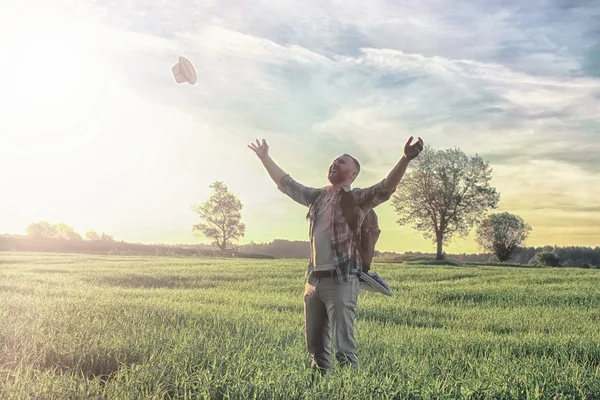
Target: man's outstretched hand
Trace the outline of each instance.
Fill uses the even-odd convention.
[[[247,146],[253,150],[261,161],[264,166],[272,179],[276,185],[279,185],[282,179],[287,175],[275,162],[268,154],[269,147],[265,139],[263,138],[261,143],[257,138],[256,143],[252,143]]]
[[[261,160],[268,156],[269,147],[265,139],[263,138],[261,143],[257,138],[256,143],[251,143],[248,147],[253,150],[256,154]]]
[[[406,143],[404,149],[404,154],[403,156],[389,173],[384,182],[384,187],[387,191],[391,192],[395,191],[398,185],[405,173],[410,161],[417,157],[424,148],[423,141],[419,136],[418,140],[412,145],[413,136],[411,136]]]
[[[413,140],[413,136],[411,136],[406,143],[404,149],[404,154],[405,156],[409,161],[417,157],[423,149],[423,140],[419,137],[417,141],[413,144],[411,144],[412,140]]]

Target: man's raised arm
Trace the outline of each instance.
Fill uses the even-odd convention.
[[[411,136],[405,144],[404,153],[402,157],[390,172],[384,181],[384,186],[387,191],[392,192],[394,191],[404,175],[407,169],[409,163],[412,159],[416,158],[423,149],[423,140],[419,137],[415,144],[411,144],[413,137]]]
[[[303,205],[308,206],[317,198],[320,193],[319,189],[307,187],[295,181],[277,165],[268,153],[269,147],[265,139],[262,139],[262,143],[256,140],[256,144],[252,143],[247,146],[254,151],[262,163],[271,178],[275,183],[280,191],[287,195],[295,201]]]
[[[252,143],[247,146],[255,152],[265,168],[276,185],[279,186],[282,179],[286,174],[273,160],[268,153],[269,147],[265,139],[262,139],[262,143],[260,143],[257,138],[256,144]]]
[[[365,209],[371,209],[388,200],[395,191],[399,183],[402,179],[407,169],[409,163],[412,159],[416,158],[423,149],[423,141],[420,137],[414,144],[411,144],[413,137],[411,136],[406,143],[404,149],[404,153],[402,157],[388,174],[384,180],[370,187],[363,189],[357,189],[356,194],[359,205]]]

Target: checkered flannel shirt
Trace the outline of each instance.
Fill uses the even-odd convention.
[[[337,272],[337,283],[345,283],[349,281],[349,276],[353,275],[362,270],[362,262],[357,252],[356,245],[353,240],[353,233],[345,219],[340,205],[341,191],[337,191],[332,200],[333,209],[329,223],[331,228],[331,240],[334,264]],[[304,186],[293,179],[290,175],[286,174],[281,180],[278,186],[279,190],[298,203],[308,207],[307,219],[310,223],[309,228],[310,250],[312,254],[314,248],[313,229],[320,206],[326,192],[326,188],[315,188]],[[356,201],[355,211],[358,215],[357,233],[360,238],[360,228],[365,216],[369,211],[390,198],[394,191],[388,191],[384,186],[384,179],[372,186],[365,188],[355,188],[345,187],[340,190],[351,191]],[[308,265],[306,276],[307,278],[314,267],[311,259]]]

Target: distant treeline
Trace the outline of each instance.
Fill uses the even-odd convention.
[[[539,247],[520,247],[511,261],[518,264],[533,264],[536,258],[536,254],[545,253],[553,253],[557,255],[562,266],[571,267],[580,267],[586,264],[600,266],[600,246],[593,247],[575,246],[568,246],[564,247],[554,246],[543,246]],[[450,256],[459,261],[466,262],[496,262],[495,257],[489,254],[459,254]]]
[[[237,246],[239,250],[244,252],[265,254],[273,256],[277,258],[308,258],[310,254],[310,247],[308,241],[292,241],[280,239],[276,239],[271,242],[265,243],[258,243],[250,242],[249,244]]]
[[[521,247],[510,262],[516,264],[533,264],[536,259],[536,254],[545,253],[555,253],[560,259],[561,265],[569,267],[580,267],[586,264],[600,266],[600,246],[593,247],[573,246],[564,247],[552,246],[543,246],[539,247]],[[291,241],[278,239],[267,243],[252,243],[238,247],[243,252],[266,254],[279,258],[309,258],[309,241]],[[375,259],[403,261],[412,258],[418,259],[435,258],[436,254],[432,252],[428,253],[407,251],[403,253],[389,252],[382,252],[375,250]],[[475,253],[469,254],[463,253],[461,254],[446,254],[446,257],[460,262],[485,263],[494,263],[498,260],[494,255],[487,253]]]
[[[92,240],[56,238],[45,238],[17,235],[0,235],[0,251],[72,252],[79,253],[132,255],[168,255],[218,257],[277,258],[302,259],[309,259],[309,241],[293,241],[282,239],[276,239],[267,243],[251,243],[238,246],[234,249],[223,252],[216,248],[205,244],[178,244],[174,245],[130,243],[122,241],[116,241],[109,235]],[[554,253],[559,257],[561,266],[568,267],[581,267],[587,264],[600,267],[600,246],[593,247],[573,246],[564,247],[552,246],[519,248],[515,256],[510,262],[516,264],[533,264],[538,253]],[[403,253],[375,251],[375,259],[391,261],[404,261],[412,259],[424,259],[435,258],[435,253],[414,252],[408,251]],[[469,254],[446,254],[446,258],[463,263],[494,263],[498,260],[492,255],[484,253],[475,253]]]
[[[0,235],[0,251],[18,251],[69,253],[118,255],[139,255],[148,256],[152,255],[173,256],[228,257],[255,258],[276,258],[265,254],[249,254],[234,250],[224,252],[206,245],[175,245],[130,243],[122,241],[116,241],[111,238],[103,240],[102,239],[92,240],[56,238],[46,238],[17,235]]]

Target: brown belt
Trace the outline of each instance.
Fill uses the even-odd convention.
[[[331,277],[332,278],[337,276],[337,270],[323,270],[321,271],[312,271],[311,275],[314,277],[319,279]]]
[[[337,276],[338,275],[337,270],[322,270],[320,271],[312,271],[311,274],[314,277],[318,279],[327,278],[331,277],[332,278]],[[360,273],[354,273],[356,274],[352,274],[360,277]]]

